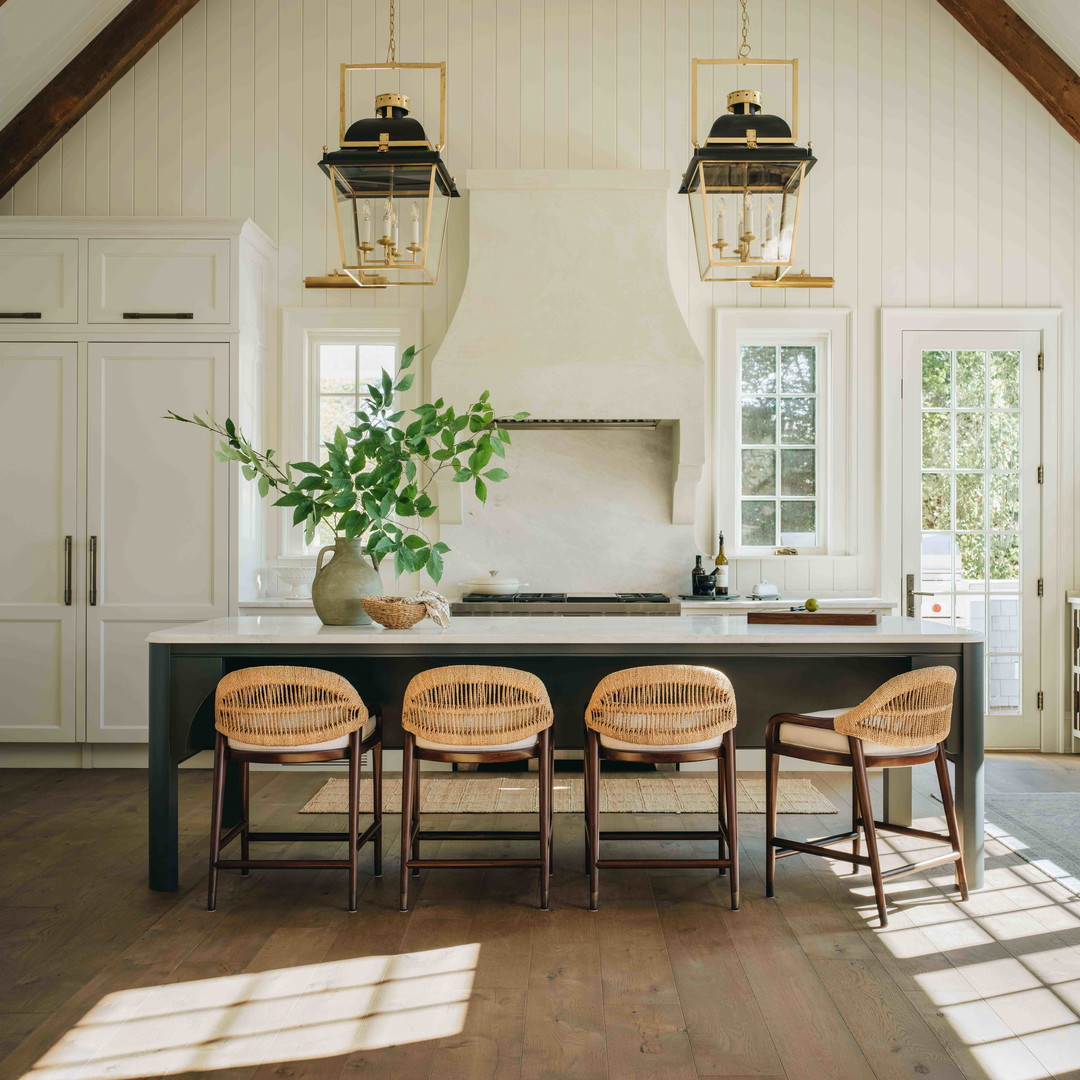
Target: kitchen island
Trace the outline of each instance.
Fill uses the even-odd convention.
[[[314,617],[292,616],[222,618],[159,631],[149,635],[149,881],[154,890],[178,889],[177,785],[180,762],[213,746],[214,691],[219,678],[232,669],[263,664],[297,664],[337,670],[355,684],[365,701],[383,707],[385,747],[401,746],[400,705],[408,679],[428,666],[458,663],[502,664],[531,670],[546,683],[555,712],[556,748],[581,748],[584,710],[593,689],[602,676],[623,667],[664,663],[708,664],[724,670],[734,685],[739,716],[738,747],[762,747],[765,722],[773,713],[843,707],[855,704],[888,678],[913,668],[944,664],[958,670],[955,718],[947,750],[956,767],[955,788],[969,879],[976,889],[983,881],[983,648],[981,635],[925,620],[887,616],[876,626],[748,625],[745,617],[696,615],[673,617],[472,617],[455,621],[445,631],[426,621],[407,631],[392,631],[377,627],[325,627]],[[887,771],[884,817],[900,824],[910,821],[910,769]],[[237,776],[229,775],[225,824],[236,821],[238,806]]]

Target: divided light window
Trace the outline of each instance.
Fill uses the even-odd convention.
[[[354,413],[367,398],[366,385],[379,380],[383,368],[395,373],[398,347],[396,338],[384,342],[318,341],[314,343],[312,370],[312,414],[308,426],[308,449],[311,460],[320,461],[324,455],[322,443],[332,440],[336,427],[346,430],[354,423]]]
[[[823,382],[821,349],[815,343],[742,343],[739,348],[740,424],[739,493],[739,547],[773,549],[777,547],[815,548],[821,545],[821,414],[819,392]]]

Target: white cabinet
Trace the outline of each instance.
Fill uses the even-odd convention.
[[[0,566],[0,731],[5,740],[29,742],[66,742],[76,737],[76,648],[77,612],[74,577],[77,536],[77,347],[74,343],[0,342],[0,532],[3,557]]]
[[[226,343],[91,343],[87,354],[86,529],[87,556],[86,673],[87,685],[86,732],[88,741],[136,741],[146,736],[146,634],[160,628],[229,614],[229,467],[212,458],[213,441],[201,430],[161,418],[169,409],[186,416],[196,412],[224,416],[229,414],[229,347]]]
[[[240,399],[239,385],[257,384],[273,341],[274,248],[249,221],[9,218],[0,224],[0,310],[42,311],[42,319],[0,322],[0,742],[22,742],[19,760],[30,765],[71,760],[71,743],[107,744],[112,763],[128,751],[117,745],[145,743],[147,715],[147,635],[151,630],[235,613],[237,569],[237,476],[234,468],[213,458],[214,440],[203,430],[163,419],[167,411],[233,416],[256,432],[258,403]]]
[[[228,240],[171,238],[165,239],[124,238],[120,239],[90,239],[88,246],[88,322],[93,323],[127,323],[146,324],[175,323],[226,324],[230,322],[230,244]]]
[[[74,323],[78,321],[78,241],[74,239],[0,237],[0,325],[35,325],[55,323]]]

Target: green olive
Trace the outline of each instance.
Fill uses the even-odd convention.
[[[818,610],[820,605],[818,600],[814,598],[808,598],[805,603],[805,609],[809,612],[813,612]]]

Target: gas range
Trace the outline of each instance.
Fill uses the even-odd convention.
[[[549,593],[517,593],[498,596],[483,594],[468,594],[452,605],[452,613],[457,616],[482,615],[518,616],[522,615],[537,616],[680,615],[680,604],[673,603],[667,593],[637,592],[597,594],[553,592]]]

